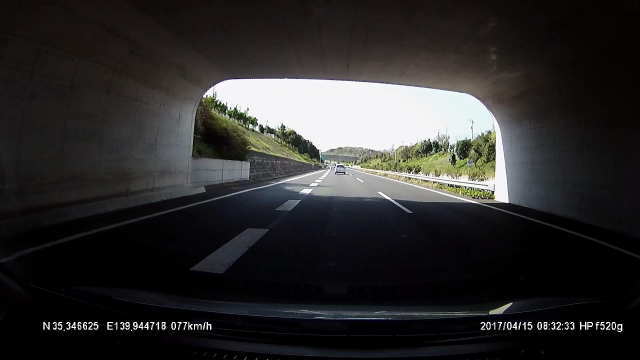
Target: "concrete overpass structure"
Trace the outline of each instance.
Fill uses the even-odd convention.
[[[497,198],[640,237],[639,208],[635,192],[639,152],[635,139],[640,128],[636,107],[640,56],[636,45],[640,12],[638,0],[572,4],[487,1],[143,1],[21,1],[6,5],[0,15],[0,203],[1,216],[16,216],[36,209],[95,200],[189,184],[191,147],[195,108],[204,91],[220,81],[237,78],[308,78],[384,82],[465,92],[477,97],[494,113],[500,128]]]

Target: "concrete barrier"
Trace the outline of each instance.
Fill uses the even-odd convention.
[[[218,159],[200,158],[191,158],[191,185],[204,185],[224,183],[245,180],[249,180],[250,170],[251,164],[247,161],[239,161]]]
[[[157,191],[147,191],[119,196],[101,200],[90,201],[86,202],[47,209],[26,214],[18,214],[12,217],[0,219],[0,239],[6,239],[36,228],[48,226],[85,217],[91,216],[166,200],[203,193],[205,192],[204,186],[186,186],[174,186],[156,190]],[[0,248],[0,254],[4,250]]]
[[[159,188],[152,191],[134,192],[100,200],[92,200],[76,204],[67,204],[26,214],[18,213],[13,216],[0,219],[0,239],[5,239],[35,228],[51,225],[80,218],[184,196],[199,194],[205,192],[204,185],[223,183],[246,180],[262,180],[295,174],[314,169],[318,166],[259,153],[250,155],[250,161],[241,161],[201,158],[192,158],[190,164],[190,176],[191,184]],[[252,164],[256,164],[258,171],[253,171]]]
[[[239,161],[216,159],[206,159],[191,159],[191,184],[158,188],[151,191],[144,191],[121,194],[117,196],[99,200],[92,200],[75,204],[66,204],[25,214],[20,213],[0,219],[0,239],[8,238],[32,229],[99,214],[184,196],[188,196],[205,192],[204,185],[222,183],[245,180],[249,180],[250,165],[248,161]]]
[[[319,169],[319,166],[290,159],[251,151],[249,154],[248,158],[251,165],[250,172],[250,180],[255,181],[267,180],[280,177],[288,176]]]

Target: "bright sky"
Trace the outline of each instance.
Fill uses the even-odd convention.
[[[467,94],[417,87],[360,82],[321,80],[279,79],[248,79],[244,80],[229,80],[218,84],[207,92],[215,91],[218,98],[232,106],[237,105],[240,109],[250,108],[249,113],[257,118],[260,123],[275,127],[283,123],[311,141],[322,151],[341,146],[356,146],[380,150],[389,149],[393,146],[409,145],[426,138],[434,138],[438,132],[447,133],[454,140],[471,137],[471,118],[474,122],[474,135],[493,128],[493,116],[479,100]]]

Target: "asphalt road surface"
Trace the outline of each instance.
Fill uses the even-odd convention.
[[[336,175],[326,169],[263,185],[224,189],[205,194],[63,225],[31,234],[16,242],[22,249],[16,256],[5,257],[0,263],[37,285],[53,287],[90,286],[149,289],[192,296],[246,301],[375,304],[464,304],[549,296],[611,296],[626,292],[637,279],[640,262],[637,258],[574,233],[574,225],[527,213],[522,217],[452,196],[420,188],[348,168],[346,175]]]

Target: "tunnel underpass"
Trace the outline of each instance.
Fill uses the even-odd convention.
[[[169,1],[119,1],[107,3],[31,1],[11,4],[3,14],[0,47],[2,119],[1,211],[4,217],[18,216],[34,210],[190,184],[189,164],[195,108],[202,93],[216,82],[234,78],[305,78],[359,80],[429,87],[470,93],[482,101],[494,114],[500,126],[504,163],[499,161],[497,199],[611,229],[632,236],[638,236],[638,204],[627,194],[634,184],[633,162],[639,155],[631,138],[639,126],[632,120],[638,55],[633,43],[638,7],[636,2],[620,2],[619,6],[601,6],[598,2],[576,5],[544,4],[461,3],[405,1],[399,4],[372,0],[365,8],[354,2],[273,2],[268,5],[249,1],[175,4]],[[597,146],[604,141],[615,146]]]
[[[638,338],[640,205],[635,197],[638,123],[636,107],[639,54],[637,44],[640,3],[636,0],[570,3],[484,1],[268,1],[29,0],[5,4],[0,16],[0,254],[0,337],[25,356],[41,352],[79,355],[186,354],[192,358],[447,358],[560,358],[633,353]],[[214,85],[229,79],[284,79],[288,78],[360,81],[433,88],[471,94],[485,105],[496,118],[496,201],[471,199],[349,166],[343,173],[309,164],[261,181],[212,185],[192,174],[208,166],[192,162],[195,115],[201,97]],[[505,333],[480,330],[481,321],[522,323],[541,319],[613,323],[613,331],[549,332],[549,322],[536,322],[538,332]],[[107,332],[105,321],[152,322],[209,321],[217,326],[210,332]],[[235,162],[230,172],[244,176],[251,170]],[[274,159],[264,154],[260,171],[267,173]],[[65,335],[48,329],[67,325]],[[224,166],[227,159],[205,159]],[[99,323],[101,332],[86,328]]]

